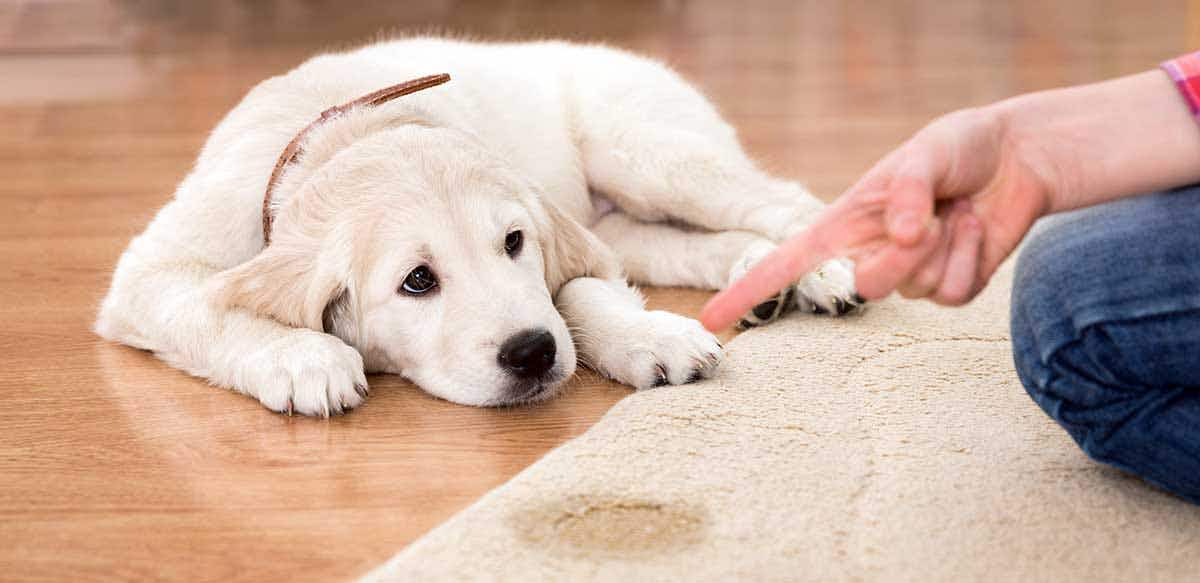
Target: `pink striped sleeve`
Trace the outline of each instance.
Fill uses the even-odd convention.
[[[1160,66],[1174,81],[1181,95],[1187,103],[1194,117],[1200,118],[1200,52],[1195,52],[1163,62]]]

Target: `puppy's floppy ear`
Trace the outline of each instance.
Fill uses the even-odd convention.
[[[552,296],[567,282],[578,277],[594,277],[608,279],[622,277],[622,272],[618,259],[609,247],[599,240],[596,236],[543,197],[539,197],[538,206],[541,211],[539,221],[540,243],[545,265],[545,277],[548,288]]]
[[[337,262],[321,258],[317,249],[293,246],[282,240],[274,243],[248,262],[218,274],[214,280],[216,301],[223,306],[243,308],[291,326],[323,331],[327,324],[329,307],[346,301],[346,274],[337,268]]]

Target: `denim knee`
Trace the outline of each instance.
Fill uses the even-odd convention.
[[[1101,325],[1077,329],[1069,312],[1072,281],[1078,281],[1079,277],[1068,272],[1073,269],[1069,249],[1054,243],[1066,234],[1049,230],[1038,234],[1027,243],[1019,260],[1013,288],[1011,330],[1016,368],[1022,384],[1036,403],[1071,435],[1088,454],[1097,457],[1104,456],[1105,438],[1130,413],[1135,395],[1121,388],[1127,380],[1114,358],[1120,358],[1119,352],[1107,342]]]
[[[1122,364],[1107,357],[1114,353],[1101,326],[1084,331],[1060,345],[1045,358],[1039,357],[1036,345],[1031,344],[1032,334],[1014,332],[1014,357],[1018,374],[1026,390],[1035,402],[1070,435],[1090,457],[1108,463],[1119,463],[1116,449],[1129,446],[1128,439],[1121,439],[1119,444],[1110,438],[1120,433],[1126,423],[1158,396],[1156,391],[1138,390],[1133,382],[1124,377]]]
[[[1083,450],[1094,459],[1137,474],[1192,501],[1200,504],[1200,387],[1196,372],[1200,357],[1200,264],[1191,254],[1200,240],[1195,227],[1200,200],[1185,193],[1169,193],[1064,216],[1040,223],[1025,243],[1017,267],[1012,294],[1011,330],[1015,364],[1020,380],[1035,402],[1070,434]]]
[[[1033,331],[1027,320],[1013,319],[1014,360],[1021,382],[1034,401],[1061,426],[1090,458],[1136,475],[1195,504],[1200,504],[1200,391],[1193,387],[1175,386],[1151,387],[1137,376],[1137,355],[1128,353],[1113,336],[1120,337],[1119,324],[1090,326],[1041,359]]]
[[[1111,402],[1110,390],[1126,393],[1148,388],[1189,387],[1200,389],[1196,372],[1200,355],[1200,242],[1200,187],[1130,199],[1041,220],[1027,238],[1018,262],[1012,293],[1012,332],[1017,366],[1025,384],[1044,392],[1052,382],[1051,375],[1082,377],[1083,386],[1095,385],[1103,389],[1087,389],[1085,394],[1059,395],[1063,399],[1093,404]]]

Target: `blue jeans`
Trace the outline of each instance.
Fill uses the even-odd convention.
[[[1200,504],[1200,186],[1119,201],[1042,220],[1031,233],[1019,260],[1014,284],[1011,327],[1017,372],[1030,395],[1092,458],[1137,475],[1194,503]]]

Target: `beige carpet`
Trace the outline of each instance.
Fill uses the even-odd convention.
[[[1008,270],[967,309],[951,310],[895,299],[874,305],[865,315],[842,320],[800,316],[737,337],[718,378],[701,384],[637,392],[621,402],[588,433],[558,449],[406,549],[365,581],[888,581],[1200,581],[1200,510],[1123,474],[1091,463],[1026,395],[1013,371],[1007,333]]]

